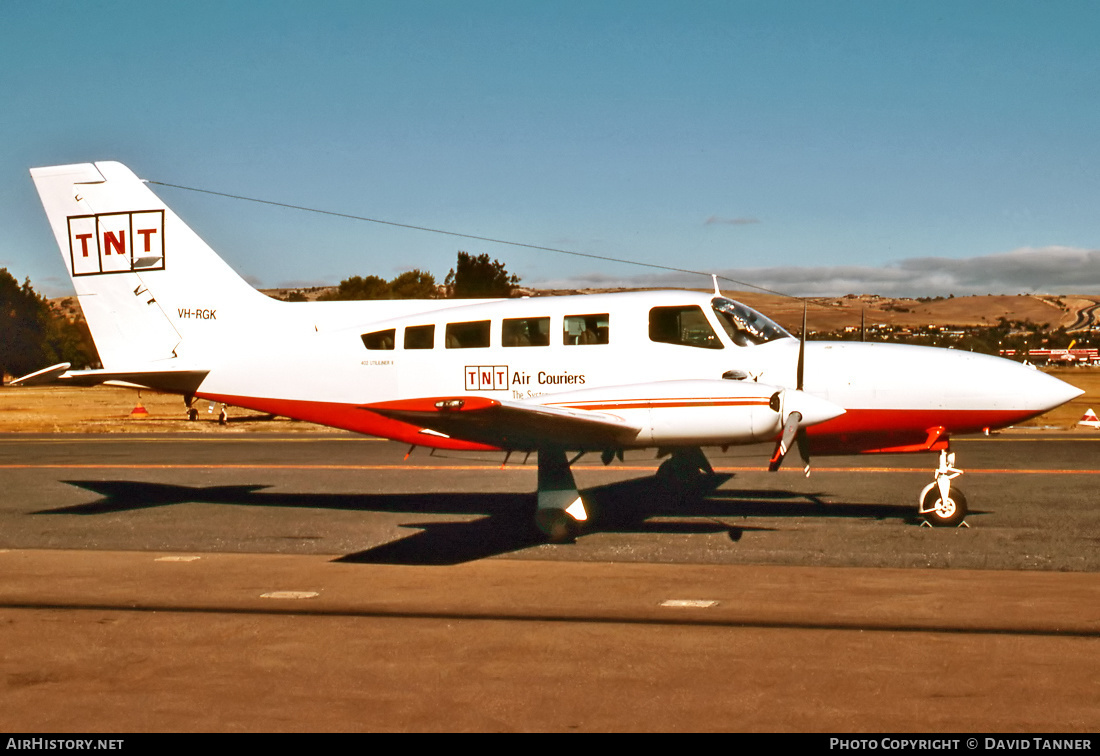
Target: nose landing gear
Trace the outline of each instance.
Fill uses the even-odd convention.
[[[954,467],[955,454],[941,449],[939,463],[934,481],[923,488],[918,499],[918,513],[923,517],[922,526],[937,527],[954,527],[967,526],[965,518],[968,511],[966,498],[960,489],[952,489],[950,481],[964,472]]]

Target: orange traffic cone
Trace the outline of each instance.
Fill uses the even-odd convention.
[[[1077,425],[1082,425],[1093,428],[1100,429],[1100,420],[1092,408],[1089,408]]]

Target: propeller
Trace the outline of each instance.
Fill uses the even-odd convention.
[[[774,453],[770,461],[768,470],[772,472],[777,471],[791,446],[800,436],[799,432],[803,414],[797,411],[791,411],[788,415],[780,438]],[[804,451],[800,446],[800,455]]]
[[[808,423],[803,423],[804,413],[793,407],[786,417],[780,438],[769,464],[769,471],[773,472],[778,470],[792,444],[797,445],[799,454],[804,464],[804,473],[808,477],[810,473],[810,463],[808,439],[805,429],[806,425],[823,421],[815,418]],[[784,392],[785,396],[780,408],[796,403],[803,404],[811,398],[803,393],[804,379],[805,350],[807,326],[807,309],[804,302],[804,308],[796,373],[796,393]]]

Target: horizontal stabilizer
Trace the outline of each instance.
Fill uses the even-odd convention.
[[[70,363],[61,363],[13,380],[9,385],[16,387],[37,386],[51,384],[86,386],[93,386],[109,383],[125,385],[187,395],[194,395],[209,372],[208,370],[87,370],[69,371]]]
[[[15,387],[23,387],[44,385],[56,382],[62,374],[63,374],[70,368],[71,364],[66,362],[51,366],[12,380],[9,385]]]

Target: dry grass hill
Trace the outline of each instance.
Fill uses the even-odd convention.
[[[811,299],[808,314],[808,326],[811,332],[826,332],[859,325],[864,316],[868,325],[883,324],[907,327],[928,325],[947,326],[994,326],[1001,317],[1011,321],[1029,321],[1053,329],[1074,324],[1081,310],[1100,304],[1100,297],[1080,295],[1021,295],[964,296],[923,301],[911,298],[892,298],[875,295],[849,295],[841,297]],[[743,302],[769,316],[790,330],[799,331],[801,327],[803,300],[771,294],[743,291],[725,291],[724,295]],[[276,298],[284,298],[292,291],[299,292],[308,300],[315,300],[336,287],[319,287],[308,289],[271,289],[263,293]],[[543,290],[522,288],[516,293],[526,296],[539,296],[623,291],[627,289]]]

